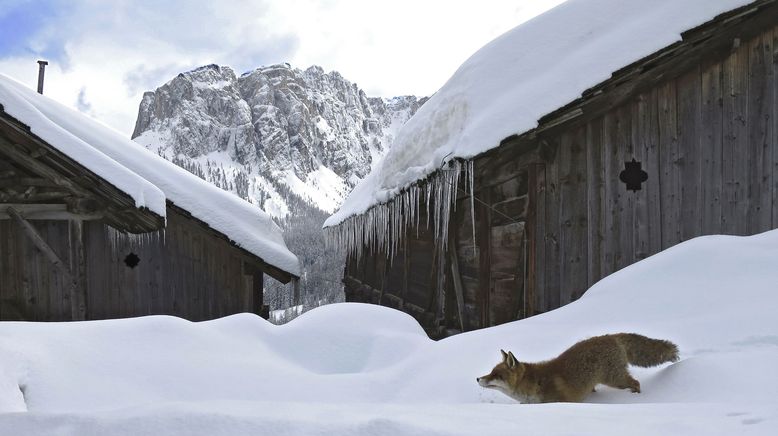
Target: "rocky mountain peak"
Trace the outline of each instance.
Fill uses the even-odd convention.
[[[357,181],[368,173],[373,162],[385,153],[396,132],[415,112],[426,99],[408,96],[387,99],[371,97],[336,71],[327,72],[317,65],[301,70],[284,63],[260,67],[237,76],[229,66],[207,65],[178,75],[152,92],[143,95],[133,136],[136,141],[195,173],[258,204],[271,214],[283,217],[289,210],[290,194],[325,211],[333,210]]]

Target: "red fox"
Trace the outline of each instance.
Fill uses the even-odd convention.
[[[536,363],[519,362],[512,353],[501,350],[503,361],[494,367],[490,374],[477,378],[478,384],[485,388],[495,389],[523,403],[570,402],[580,402],[600,384],[622,389],[629,389],[635,393],[640,393],[640,383],[630,375],[627,368],[628,364],[644,367],[651,367],[667,362],[678,362],[678,347],[670,341],[655,339],[632,333],[620,333],[594,337],[578,342],[554,359]]]

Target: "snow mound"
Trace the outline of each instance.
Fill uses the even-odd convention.
[[[371,371],[392,366],[430,342],[424,331],[415,319],[403,312],[387,309],[383,306],[355,303],[345,303],[322,307],[306,313],[289,323],[279,327],[280,332],[274,343],[277,351],[282,352],[284,356],[310,371],[319,374],[336,374],[345,373],[352,374]]]
[[[500,36],[473,54],[400,130],[374,177],[367,177],[346,199],[339,210],[324,225],[335,226],[350,216],[362,214],[372,206],[386,202],[405,188],[437,170],[445,162],[457,158],[468,159],[498,146],[502,139],[534,129],[539,119],[579,97],[587,89],[609,78],[613,72],[680,40],[681,33],[704,23],[729,10],[748,4],[753,0],[653,0],[570,0]]]
[[[521,432],[536,434],[774,434],[778,419],[778,323],[776,316],[778,272],[778,230],[750,237],[710,236],[690,240],[617,272],[596,284],[578,301],[546,314],[433,342],[427,338],[418,324],[405,313],[378,306],[345,303],[317,308],[280,327],[248,313],[197,323],[166,316],[67,323],[0,322],[0,434],[82,433],[129,434],[163,432],[169,434],[503,434]],[[511,350],[522,361],[549,359],[583,338],[622,330],[675,341],[680,347],[681,361],[656,368],[632,368],[643,389],[641,395],[600,386],[583,404],[516,405],[510,398],[478,387],[474,378],[487,373],[500,358],[499,349]]]

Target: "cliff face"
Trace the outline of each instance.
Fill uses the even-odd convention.
[[[326,212],[333,211],[355,183],[369,172],[372,164],[386,151],[395,133],[426,100],[408,96],[385,99],[368,97],[363,91],[336,72],[325,73],[321,67],[313,66],[304,71],[282,64],[255,69],[238,77],[229,67],[210,65],[180,74],[154,91],[145,93],[141,102],[133,136],[134,140],[206,179],[251,201],[277,217],[286,217],[293,203],[302,201]]]

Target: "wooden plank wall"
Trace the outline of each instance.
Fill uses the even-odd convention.
[[[778,227],[778,96],[778,26],[749,41],[737,41],[730,52],[704,62],[649,89],[642,90],[626,102],[601,115],[557,127],[539,134],[533,151],[519,152],[522,143],[513,142],[476,161],[476,234],[474,238],[469,193],[460,193],[451,222],[463,291],[465,330],[492,325],[523,315],[516,307],[530,307],[534,313],[551,310],[579,298],[592,284],[615,271],[683,241],[705,234],[752,234]],[[427,235],[423,243],[412,236],[390,265],[381,253],[348,264],[346,290],[358,301],[372,301],[402,309],[406,298],[430,301],[438,285],[431,273],[428,289],[417,279],[427,271],[435,254]],[[618,177],[633,158],[649,176],[639,192],[628,191]],[[447,271],[438,278],[445,281],[444,322],[448,327],[459,328],[451,274]],[[525,232],[531,239],[535,254],[528,259],[535,268],[532,272],[521,271],[524,265]],[[495,208],[515,209],[516,223],[498,216]],[[532,302],[524,302],[524,277],[530,277]],[[525,208],[530,196],[535,211]],[[527,180],[528,167],[534,179]]]
[[[91,316],[95,318],[109,318],[164,313],[195,320],[210,319],[238,312],[251,311],[254,306],[251,278],[252,272],[243,270],[243,262],[251,260],[226,241],[202,230],[202,226],[169,208],[166,231],[145,235],[130,235],[122,234],[97,223],[87,224],[87,268],[89,272],[88,293]],[[127,267],[123,259],[133,252],[140,258],[140,263],[134,268]]]
[[[705,234],[749,235],[778,227],[778,142],[775,135],[778,104],[775,93],[778,56],[774,49],[778,35],[778,27],[750,40],[737,43],[724,59],[713,59],[638,95],[628,102],[580,126],[565,130],[545,140],[559,149],[546,162],[544,199],[545,234],[537,280],[543,286],[545,308],[550,309],[574,300],[599,279],[643,258],[683,241]],[[625,163],[635,158],[649,175],[641,191],[632,192],[618,179]]]
[[[66,284],[47,258],[41,254],[13,220],[0,220],[0,320],[56,321],[70,318],[71,314],[69,295]],[[67,221],[31,221],[33,226],[65,263],[69,263],[69,227]]]
[[[88,319],[99,319],[160,314],[169,314],[193,320],[202,320],[253,310],[256,304],[253,288],[254,270],[244,270],[244,262],[252,263],[252,258],[192,220],[169,208],[165,232],[136,235],[123,234],[97,221],[84,223],[86,288]],[[22,319],[40,321],[69,320],[71,315],[68,293],[57,272],[10,220],[0,220],[0,319]],[[54,251],[69,265],[68,221],[31,221]],[[128,267],[123,260],[130,253],[136,254],[141,262],[134,268]]]

